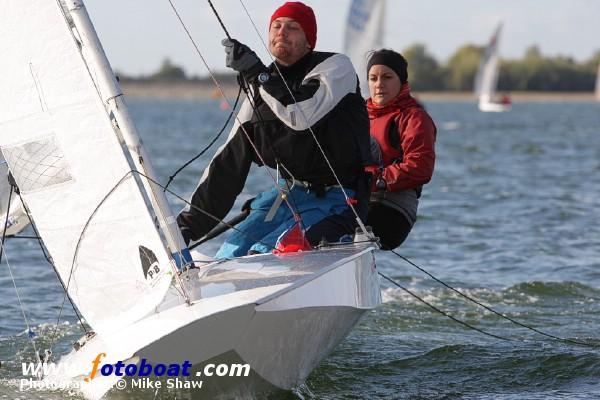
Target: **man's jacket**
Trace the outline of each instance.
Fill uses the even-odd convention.
[[[370,163],[369,120],[364,101],[360,94],[356,73],[350,61],[345,55],[333,53],[311,52],[290,67],[279,66],[281,77],[274,65],[269,66],[269,78],[266,82],[254,84],[251,89],[252,100],[246,99],[242,105],[226,143],[219,148],[203,175],[191,199],[193,205],[221,219],[228,213],[243,188],[252,162],[262,165],[261,158],[268,167],[275,168],[280,163],[280,171],[284,177],[304,181],[316,186],[337,185],[336,180],[315,140],[317,139],[343,186],[353,190],[364,176],[363,167]],[[186,239],[198,240],[219,222],[188,205],[178,216],[178,223]]]

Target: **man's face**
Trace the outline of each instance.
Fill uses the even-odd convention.
[[[304,32],[299,24],[291,18],[285,17],[280,17],[273,21],[269,30],[269,49],[278,62],[287,66],[294,64],[296,62],[310,51],[310,47],[308,43]]]

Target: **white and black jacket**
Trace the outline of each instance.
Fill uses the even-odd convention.
[[[295,179],[308,182],[316,186],[336,185],[336,181],[309,129],[311,128],[344,187],[357,190],[364,178],[363,168],[370,160],[369,122],[364,100],[361,96],[355,71],[348,57],[335,53],[311,52],[290,67],[279,66],[283,79],[272,64],[269,68],[270,77],[265,83],[253,85],[255,111],[248,99],[242,104],[236,121],[225,144],[219,148],[203,175],[191,199],[193,205],[221,219],[229,212],[236,198],[243,188],[252,162],[263,165],[240,125],[241,123],[267,166],[275,168],[278,162],[291,172]],[[185,238],[197,240],[217,224],[215,220],[188,206],[176,218]],[[293,93],[292,97],[285,83]]]

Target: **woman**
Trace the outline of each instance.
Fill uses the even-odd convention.
[[[399,246],[406,238],[416,220],[418,203],[422,186],[430,181],[434,169],[435,155],[434,147],[436,132],[436,127],[430,116],[410,94],[410,87],[407,81],[407,63],[402,55],[392,50],[382,49],[372,53],[367,66],[370,97],[366,102],[369,114],[373,156],[378,164],[366,168],[374,175],[367,222],[380,239],[382,248],[390,250]]]

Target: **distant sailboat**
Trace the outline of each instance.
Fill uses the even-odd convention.
[[[383,44],[384,16],[386,0],[352,0],[346,24],[344,47],[344,52],[351,60],[355,68],[360,81],[361,92],[364,98],[369,96],[368,84],[366,79],[367,75],[366,69],[368,52],[372,50],[380,49]]]
[[[510,110],[511,106],[510,100],[508,96],[504,96],[500,99],[497,98],[496,91],[498,80],[500,63],[499,52],[499,41],[502,28],[501,22],[496,29],[486,48],[475,79],[475,94],[479,100],[478,106],[481,111],[486,112],[502,112]]]

